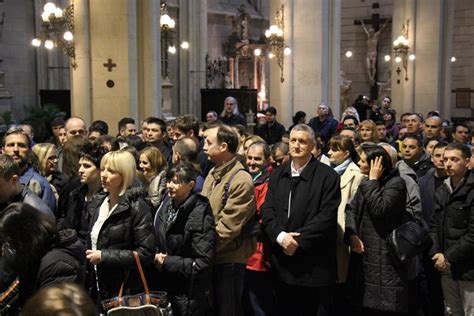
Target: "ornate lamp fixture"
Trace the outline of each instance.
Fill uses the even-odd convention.
[[[75,60],[75,50],[73,41],[74,37],[73,33],[74,31],[74,5],[69,6],[63,10],[50,1],[44,5],[44,11],[41,15],[42,20],[41,25],[40,35],[33,39],[31,43],[34,47],[40,47],[42,43],[44,43],[44,47],[49,50],[59,46],[62,47],[63,51],[71,58],[71,65],[75,70],[77,67]]]
[[[169,54],[176,55],[177,50],[174,44],[175,30],[176,22],[168,14],[168,10],[166,0],[161,0],[160,5],[160,19],[161,41],[161,45],[163,62],[162,73],[163,78],[168,78],[169,74]],[[183,41],[179,46],[186,51],[189,47],[189,42]]]
[[[395,57],[395,63],[399,64],[401,63],[403,68],[405,72],[405,81],[408,81],[408,61],[415,61],[415,56],[410,50],[408,37],[409,19],[403,25],[402,33],[393,43],[393,49]],[[398,66],[396,72],[400,76],[401,71],[400,66]],[[386,61],[390,61],[390,56],[386,54],[385,59]],[[397,83],[400,83],[400,80],[397,80]]]
[[[267,43],[269,46],[268,58],[272,59],[275,58],[280,69],[280,80],[282,83],[284,82],[283,65],[284,56],[287,56],[291,54],[291,49],[285,44],[284,39],[284,5],[280,5],[282,6],[276,11],[275,20],[275,24],[271,25],[265,32],[265,36],[267,40]],[[262,51],[257,49],[254,53],[259,55]]]

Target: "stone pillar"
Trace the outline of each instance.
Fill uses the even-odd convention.
[[[139,57],[138,70],[138,93],[139,99],[138,111],[133,112],[133,117],[143,119],[149,116],[161,117],[162,113],[161,103],[162,95],[162,91],[160,88],[161,74],[160,51],[160,6],[159,1],[153,0],[140,0],[136,2],[138,3],[141,19],[138,20],[140,30],[137,35],[138,37],[138,53]]]
[[[153,0],[104,0],[100,1],[84,0],[75,0],[75,36],[77,69],[72,72],[72,114],[83,117],[88,122],[99,119],[104,120],[111,126],[111,135],[116,132],[115,127],[119,119],[126,116],[139,120],[151,115],[159,116],[161,112],[161,79],[159,75],[160,71],[159,32],[159,3]],[[110,70],[105,66],[110,58],[112,65]]]
[[[188,41],[190,45],[188,51],[180,50],[180,60],[179,64],[180,70],[179,76],[180,80],[180,90],[179,94],[180,102],[178,114],[194,113],[199,119],[201,115],[201,100],[200,89],[205,87],[205,72],[206,70],[205,57],[208,50],[207,33],[207,0],[201,0],[199,1],[180,1],[180,11],[178,23],[180,32],[179,41]]]
[[[280,84],[280,69],[273,60],[269,62],[270,68],[270,87],[269,102],[279,110],[278,119],[286,126],[290,125],[293,114],[299,110],[305,111],[309,119],[315,115],[317,105],[322,101],[332,106],[334,113],[339,113],[337,98],[334,91],[339,91],[338,79],[339,73],[339,54],[335,55],[338,50],[339,41],[337,35],[327,31],[334,27],[337,31],[341,19],[335,19],[340,11],[340,0],[335,1],[323,0],[311,0],[291,1],[270,0],[270,24],[274,23],[275,11],[284,3],[284,34],[285,42],[292,50],[291,56],[284,56],[284,82]],[[338,75],[330,75],[334,71]],[[336,102],[332,105],[329,101]]]
[[[81,117],[88,123],[90,123],[92,118],[92,92],[91,65],[90,38],[89,24],[90,22],[89,1],[81,0],[73,0],[74,8],[74,22],[75,28],[74,37],[77,68],[71,71],[71,115]]]
[[[394,106],[398,113],[409,112],[416,112],[425,114],[432,110],[442,110],[446,101],[450,99],[445,88],[446,80],[446,63],[449,63],[449,42],[452,40],[445,35],[453,21],[444,17],[449,16],[453,6],[446,5],[444,0],[403,0],[393,2],[394,8],[392,42],[402,33],[402,24],[409,18],[409,32],[408,36],[410,49],[416,56],[415,61],[408,61],[408,81],[403,80],[405,76],[402,65],[395,63],[392,59],[392,94]],[[398,65],[402,71],[399,76],[396,72]]]

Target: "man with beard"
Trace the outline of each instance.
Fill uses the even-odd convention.
[[[56,211],[56,199],[49,183],[46,179],[36,172],[32,165],[31,160],[31,141],[27,134],[20,128],[15,127],[8,130],[3,139],[3,153],[11,156],[18,165],[20,169],[20,183],[38,195],[48,206],[51,210]]]

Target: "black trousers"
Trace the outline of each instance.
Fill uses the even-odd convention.
[[[283,282],[279,282],[276,288],[278,315],[313,316],[328,316],[335,315],[333,302],[334,298],[334,286],[310,287],[290,285]]]

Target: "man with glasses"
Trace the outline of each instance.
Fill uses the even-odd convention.
[[[20,173],[20,183],[38,195],[48,206],[52,210],[56,210],[56,199],[48,181],[38,173],[34,169],[31,163],[31,141],[27,134],[19,127],[13,127],[8,130],[3,138],[3,152],[13,158],[16,163],[18,164]]]

